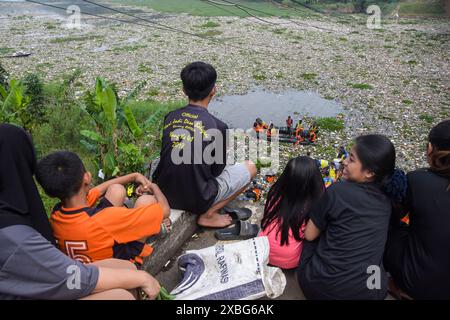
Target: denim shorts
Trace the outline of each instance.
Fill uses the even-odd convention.
[[[251,178],[250,173],[247,167],[244,163],[237,163],[237,164],[226,166],[222,173],[216,178],[218,185],[218,192],[214,202],[214,204],[229,198],[238,191],[246,186],[251,182]]]

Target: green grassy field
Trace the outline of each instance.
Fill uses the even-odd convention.
[[[197,16],[237,16],[244,17],[249,15],[247,13],[233,6],[210,5],[207,1],[197,0],[115,0],[111,0],[117,3],[144,6],[149,7],[159,12],[174,13],[186,13]],[[263,0],[252,0],[240,1],[230,0],[233,2],[237,2],[242,5],[254,9],[263,11],[276,16],[282,17],[293,16],[291,17],[299,16],[314,15],[314,12],[302,7],[294,5],[295,9],[282,8]],[[253,15],[262,16],[268,16],[263,13],[254,11],[250,11]]]
[[[419,1],[404,3],[399,4],[399,14],[402,16],[445,16],[444,4],[444,0],[438,0],[434,1]]]

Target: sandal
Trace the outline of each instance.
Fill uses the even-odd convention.
[[[247,220],[252,216],[253,212],[249,209],[244,207],[245,208],[233,208],[226,206],[222,209],[222,214],[228,214],[230,215],[232,219],[232,223],[234,223],[238,221],[243,221]]]
[[[215,237],[219,240],[244,240],[256,237],[258,235],[259,229],[258,225],[251,223],[247,221],[242,221],[238,220],[232,227],[222,229],[215,231]]]

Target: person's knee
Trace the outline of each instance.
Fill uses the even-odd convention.
[[[136,300],[136,297],[129,291],[125,289],[111,289],[106,292],[107,296],[106,295],[105,300]]]
[[[255,163],[249,160],[244,162],[250,174],[252,180],[256,177],[257,173],[257,169]]]
[[[151,195],[141,195],[137,200],[135,204],[135,208],[149,205],[156,204],[157,202],[155,196]]]
[[[126,196],[126,190],[124,186],[119,184],[112,184],[107,190],[106,195],[105,195],[107,199],[115,205],[122,205],[125,200]]]
[[[117,289],[112,289],[92,294],[88,296],[82,298],[79,300],[136,300],[137,298],[137,291],[136,294],[132,293],[137,290],[132,290],[130,291],[125,289],[115,288]]]

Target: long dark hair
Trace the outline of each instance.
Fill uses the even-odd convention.
[[[430,155],[430,169],[437,174],[446,178],[450,180],[450,119],[441,122],[432,128],[429,134],[428,140],[433,147],[433,151]]]
[[[322,177],[315,161],[309,157],[301,156],[290,160],[281,175],[269,191],[265,205],[264,214],[261,224],[264,231],[272,222],[277,221],[279,226],[277,233],[281,232],[281,245],[289,245],[289,229],[291,229],[293,236],[297,241],[301,241],[300,233],[300,229],[305,220],[313,202],[318,199],[325,189]]]
[[[383,191],[389,196],[393,203],[398,203],[403,201],[406,195],[407,183],[405,172],[395,168],[396,154],[395,148],[391,141],[384,135],[373,134],[371,135],[364,135],[356,138],[355,151],[362,165],[363,169],[368,170],[374,173],[374,181],[379,184]]]

